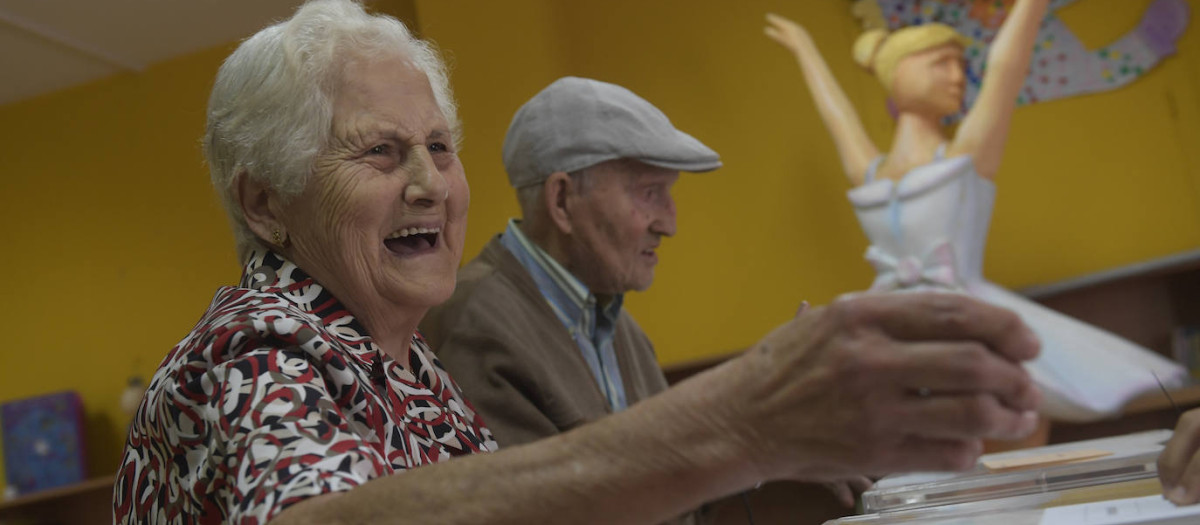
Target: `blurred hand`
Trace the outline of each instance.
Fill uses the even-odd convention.
[[[961,470],[971,468],[982,450],[982,439],[1020,439],[1035,430],[1040,395],[1019,362],[1037,356],[1038,340],[1014,313],[962,295],[945,293],[903,293],[847,295],[826,307],[802,311],[796,319],[776,329],[727,368],[728,378],[740,386],[724,397],[725,413],[709,414],[714,425],[721,425],[753,455],[763,479],[788,478],[831,482],[896,472],[920,470]]]
[[[1180,419],[1172,437],[1168,442],[1157,462],[1159,475],[1165,497],[1177,505],[1188,505],[1200,502],[1200,409],[1194,409],[1185,413]]]
[[[858,496],[873,486],[873,480],[862,476],[857,476],[847,480],[823,483],[833,494],[842,505],[848,508],[854,508]]]
[[[811,37],[804,27],[789,19],[769,12],[766,16],[767,25],[764,29],[764,33],[770,38],[794,53],[796,53],[802,42],[811,40]]]

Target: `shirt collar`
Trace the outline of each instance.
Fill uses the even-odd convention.
[[[333,295],[302,269],[281,255],[272,251],[254,250],[246,260],[239,286],[277,295],[291,303],[304,312],[314,316],[350,349],[355,357],[366,364],[376,366],[382,355],[364,327]]]
[[[584,320],[584,311],[597,311],[614,323],[620,312],[623,302],[623,294],[616,294],[610,303],[601,308],[597,308],[597,299],[584,283],[572,274],[548,253],[525,236],[519,226],[519,221],[511,218],[500,241],[530,273],[539,289],[547,299],[552,308],[569,330],[574,329]]]

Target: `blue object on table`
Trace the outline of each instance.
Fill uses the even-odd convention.
[[[65,391],[13,401],[0,404],[0,424],[2,428],[4,461],[7,483],[22,495],[81,482],[86,476],[83,432],[84,418],[81,400],[77,392]]]

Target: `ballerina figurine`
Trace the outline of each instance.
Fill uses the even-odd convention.
[[[885,155],[870,140],[852,104],[837,83],[808,32],[801,25],[776,15],[767,15],[766,34],[795,54],[823,122],[834,140],[845,173],[854,186],[847,195],[871,244],[865,256],[877,271],[872,291],[937,290],[965,293],[1017,312],[1042,340],[1042,354],[1026,366],[1044,394],[1043,413],[1056,420],[1087,421],[1114,415],[1135,395],[1158,388],[1156,377],[1169,386],[1181,386],[1186,376],[1184,369],[1163,357],[1112,334],[1039,305],[982,278],[983,250],[995,195],[994,180],[1000,165],[1011,116],[1028,70],[1035,37],[1050,0],[1017,0],[989,49],[988,66],[977,97],[952,138],[945,135],[940,122],[961,110],[965,84],[963,50],[967,39],[942,23],[913,26],[894,31],[870,30],[854,44],[854,59],[880,79],[896,110],[896,128],[891,148]]]

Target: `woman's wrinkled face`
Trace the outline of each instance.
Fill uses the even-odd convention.
[[[469,193],[462,166],[455,152],[451,127],[437,105],[426,76],[402,56],[353,60],[346,64],[334,102],[331,141],[315,159],[314,174],[303,193],[284,205],[283,215],[290,240],[289,256],[336,296],[375,333],[372,323],[385,323],[410,311],[422,315],[426,309],[447,299],[453,291],[464,240]]]
[[[965,70],[962,47],[954,43],[949,43],[906,56],[897,63],[892,94],[897,108],[902,112],[909,111],[921,114],[927,114],[939,119],[959,112],[962,106],[965,89]]]

